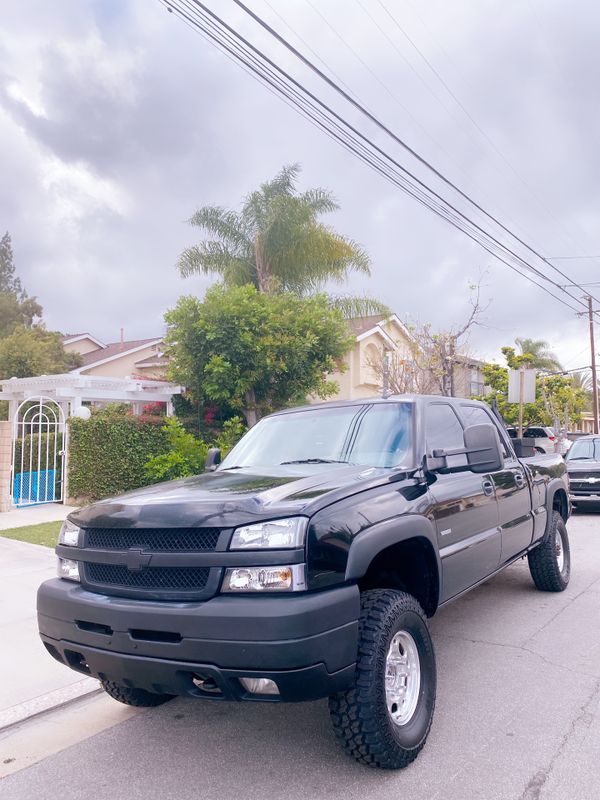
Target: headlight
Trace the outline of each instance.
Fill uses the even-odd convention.
[[[264,549],[277,549],[298,548],[303,546],[305,538],[308,519],[304,517],[291,517],[291,518],[275,520],[239,527],[234,531],[229,550]]]
[[[287,566],[231,568],[226,570],[222,591],[229,592],[302,591],[306,589],[305,568],[304,563]]]
[[[59,535],[58,544],[69,546],[78,546],[79,542],[80,528],[78,527],[68,520],[65,520],[61,528]]]
[[[59,558],[58,559],[57,571],[58,577],[65,579],[80,582],[79,566],[79,562],[71,559]]]

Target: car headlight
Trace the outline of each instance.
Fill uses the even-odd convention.
[[[80,528],[68,520],[65,520],[59,532],[58,544],[68,546],[72,546],[77,547],[79,544]]]
[[[286,566],[251,567],[230,568],[226,569],[222,592],[253,592],[302,591],[306,589],[305,564],[295,564]]]
[[[303,547],[305,539],[308,520],[306,517],[293,517],[289,518],[264,522],[238,527],[234,531],[229,549],[234,550],[259,549],[283,549]]]
[[[80,582],[79,562],[71,559],[67,559],[59,557],[58,560],[57,571],[58,577],[69,580]]]

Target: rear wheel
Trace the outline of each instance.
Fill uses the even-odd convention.
[[[101,681],[102,687],[106,693],[114,699],[124,704],[136,707],[155,707],[164,703],[172,699],[173,695],[157,694],[141,689],[125,687],[111,681]]]
[[[434,651],[424,612],[415,598],[404,592],[380,589],[363,592],[361,598],[361,615],[359,623],[359,641],[357,665],[353,684],[348,690],[329,697],[330,714],[336,735],[348,754],[360,762],[373,767],[396,769],[405,767],[415,759],[425,744],[432,722],[436,693],[436,669]]]
[[[556,592],[563,591],[569,583],[571,567],[570,550],[568,535],[564,520],[557,511],[553,511],[549,527],[541,544],[528,554],[528,561],[530,572],[536,586],[539,590]]]

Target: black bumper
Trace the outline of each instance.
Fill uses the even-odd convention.
[[[217,699],[302,701],[317,699],[346,688],[354,675],[358,632],[359,596],[357,586],[347,586],[311,594],[247,597],[219,596],[201,603],[180,603],[131,600],[92,593],[69,581],[56,579],[43,583],[38,592],[38,621],[41,638],[49,652],[56,658],[77,671],[126,686],[163,694],[188,695]],[[276,681],[280,695],[251,695],[242,688],[239,677],[264,677]],[[199,688],[198,676],[208,686],[210,690]]]

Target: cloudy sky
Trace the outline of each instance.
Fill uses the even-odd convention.
[[[470,350],[489,358],[517,335],[548,339],[568,369],[589,363],[586,321],[513,272],[327,138],[154,0],[22,0],[4,4],[0,37],[0,232],[11,231],[17,269],[28,291],[42,301],[48,328],[71,332],[89,331],[105,340],[116,340],[123,326],[127,338],[147,337],[163,332],[163,312],[183,293],[201,294],[209,282],[206,278],[181,279],[173,266],[181,249],[195,242],[199,233],[185,222],[203,204],[238,205],[242,197],[286,163],[302,163],[302,187],[321,185],[332,190],[342,207],[327,222],[363,244],[372,257],[372,278],[354,278],[345,290],[371,294],[387,302],[401,316],[430,322],[440,330],[459,323],[468,312],[468,285],[484,273],[485,325],[472,333]],[[590,0],[455,0],[246,0],[253,9],[340,80],[417,151],[545,256],[600,256],[600,104],[597,99],[600,74],[600,8]],[[228,0],[206,0],[209,5],[313,88],[319,86]],[[600,281],[600,259],[556,261],[577,282]],[[389,140],[369,129],[378,142],[405,164],[407,155]],[[359,123],[358,115],[339,106],[350,119]]]

